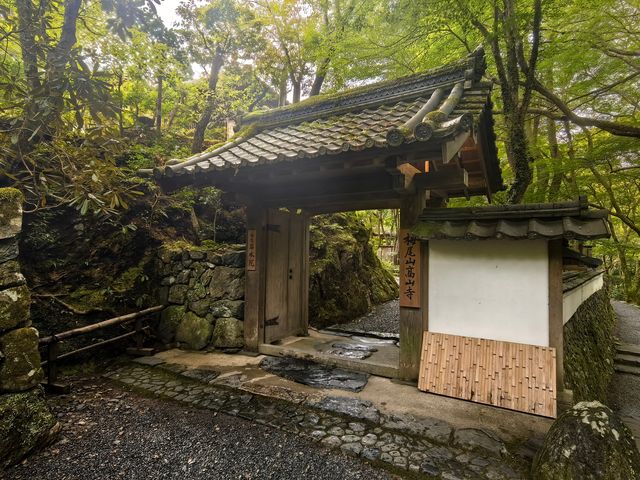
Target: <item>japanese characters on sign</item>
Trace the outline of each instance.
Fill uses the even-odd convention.
[[[247,244],[246,263],[248,271],[256,271],[256,229],[249,229],[247,235]]]
[[[408,229],[400,229],[400,250],[399,254],[400,272],[400,307],[420,308],[420,241],[413,237]]]

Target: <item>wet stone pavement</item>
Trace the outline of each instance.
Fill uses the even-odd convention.
[[[107,373],[106,377],[126,385],[130,388],[188,404],[193,406],[227,414],[300,435],[318,442],[322,445],[371,462],[394,471],[409,471],[421,478],[466,479],[526,479],[526,463],[511,456],[500,442],[475,429],[463,429],[453,430],[447,426],[431,429],[420,435],[414,435],[394,428],[393,421],[384,422],[377,412],[368,410],[361,405],[347,405],[338,398],[326,397],[312,405],[287,402],[208,383],[206,377],[202,378],[192,370],[185,371],[177,365],[169,364],[154,366],[131,364]]]

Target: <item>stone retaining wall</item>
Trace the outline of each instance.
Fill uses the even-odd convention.
[[[40,362],[38,347],[39,335],[37,330],[31,326],[30,313],[30,293],[18,262],[18,242],[17,237],[22,227],[22,207],[23,197],[17,189],[0,189],[0,468],[16,463],[38,446],[47,442],[59,428],[56,420],[47,407],[40,383],[44,377]]]
[[[598,400],[606,403],[608,386],[614,371],[615,342],[614,335],[614,330],[616,319],[610,301],[608,289],[605,284],[603,288],[593,294],[583,303],[578,308],[575,313],[564,326],[564,356],[565,380],[568,388],[573,390],[574,402]]]
[[[160,339],[167,344],[177,343],[180,347],[193,350],[217,349],[226,350],[238,350],[244,346],[243,329],[244,297],[244,272],[245,252],[243,246],[230,247],[225,245],[224,250],[193,246],[182,242],[174,244],[168,244],[159,249],[156,264],[156,271],[159,281],[158,296],[160,301],[170,303],[169,307],[163,311],[158,328]]]

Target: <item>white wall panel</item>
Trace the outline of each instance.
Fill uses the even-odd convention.
[[[435,332],[544,346],[548,346],[548,243],[543,240],[508,240],[452,241],[429,241],[429,331]]]

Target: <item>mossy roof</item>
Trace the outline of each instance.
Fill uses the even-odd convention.
[[[500,172],[495,148],[490,98],[491,84],[481,80],[486,68],[484,52],[479,49],[463,59],[440,68],[390,81],[381,82],[335,94],[315,97],[293,105],[247,115],[241,122],[242,128],[233,139],[211,151],[192,156],[179,163],[173,162],[155,173],[158,178],[211,172],[285,161],[295,161],[311,157],[320,157],[370,149],[372,152],[419,142],[443,142],[462,132],[477,128],[479,121],[485,122],[485,130],[491,131],[488,137],[490,155],[484,155],[488,171],[497,172],[495,184],[501,184]]]

